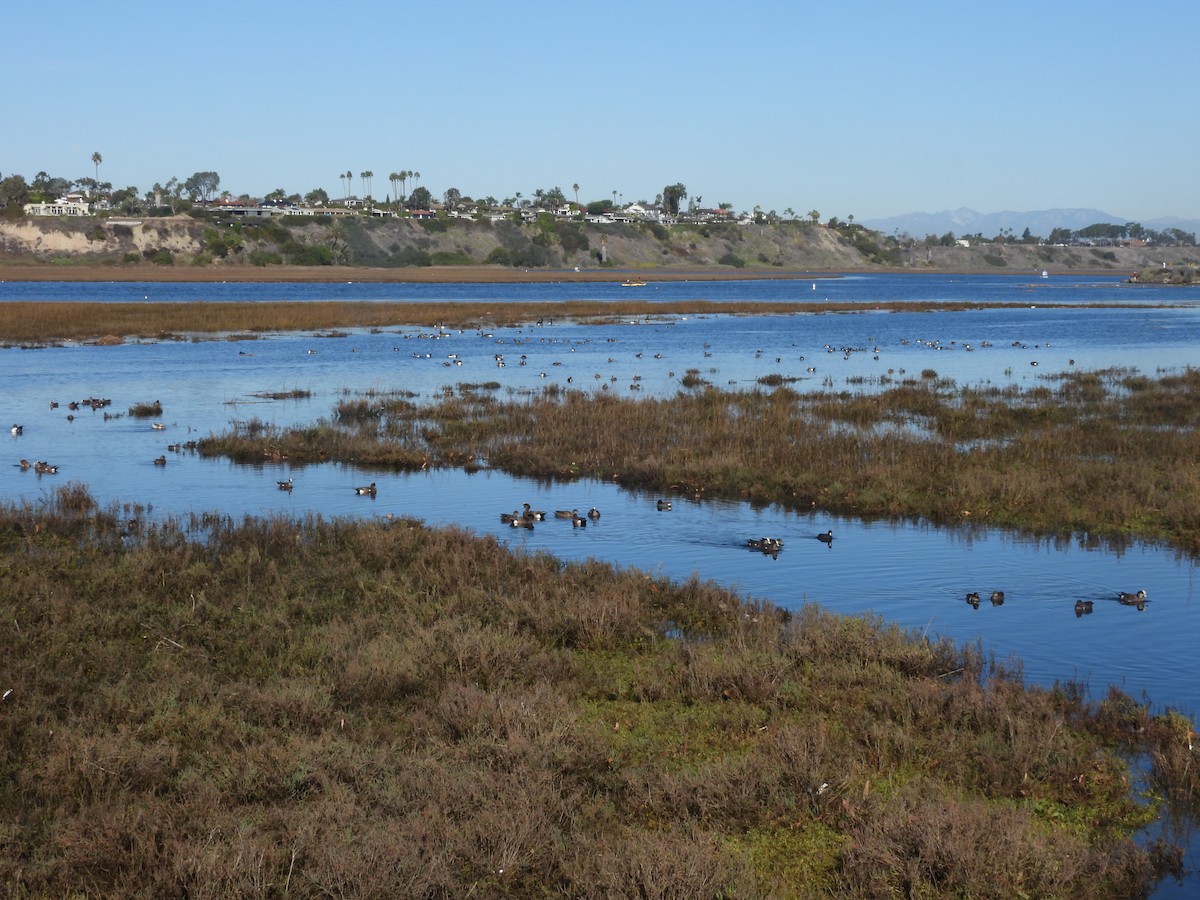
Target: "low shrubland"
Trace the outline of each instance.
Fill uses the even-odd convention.
[[[0,716],[0,882],[9,896],[779,896],[1140,896],[1179,859],[1166,845],[1138,846],[1129,835],[1158,812],[1133,796],[1125,753],[1137,750],[1175,759],[1191,724],[1174,714],[1158,716],[1118,691],[1093,706],[1079,686],[1024,687],[1018,667],[868,618],[834,616],[812,605],[792,615],[697,579],[682,584],[593,561],[573,563],[506,550],[494,540],[401,519],[356,522],[212,516],[152,523],[139,508],[100,509],[83,488],[69,484],[39,504],[0,509],[0,628],[6,648]],[[1195,797],[1195,770],[1165,769],[1161,789]]]

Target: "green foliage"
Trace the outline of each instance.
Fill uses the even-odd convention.
[[[444,233],[448,231],[450,226],[450,220],[440,217],[419,219],[422,230],[432,233]]]
[[[335,260],[334,250],[330,247],[323,245],[294,243],[289,247],[287,253],[289,261],[294,265],[313,266],[321,266],[332,265]]]
[[[512,265],[511,256],[508,250],[502,246],[498,246],[491,250],[485,259],[483,264],[490,265],[501,265],[508,266]]]
[[[429,253],[417,247],[410,246],[404,248],[390,259],[392,264],[401,267],[428,267],[432,265],[432,260]]]
[[[717,260],[718,264],[738,268],[743,268],[746,264],[744,259],[730,251],[725,253]]]
[[[474,261],[470,256],[463,252],[459,251],[441,251],[430,254],[430,264],[434,266],[454,266],[473,265]]]
[[[174,264],[174,258],[172,253],[169,249],[163,248],[156,251],[144,251],[149,254],[150,261],[157,265],[164,266],[170,266]]]
[[[576,224],[564,224],[559,226],[557,233],[559,241],[564,250],[569,253],[587,251],[590,247],[589,239],[580,225]]]
[[[249,255],[249,260],[252,265],[262,267],[282,264],[283,259],[280,253],[274,249],[256,248]]]
[[[659,241],[666,241],[669,237],[669,233],[666,227],[656,222],[649,221],[642,223],[641,227]]]

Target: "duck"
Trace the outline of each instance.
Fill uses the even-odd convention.
[[[572,514],[572,526],[578,528],[585,528],[588,522],[587,518],[577,514]]]
[[[11,429],[12,436],[19,436],[23,434],[23,425],[14,423]]]
[[[1075,601],[1074,608],[1075,615],[1078,617],[1093,613],[1093,600],[1080,600]]]
[[[998,606],[1003,605],[1005,598],[1005,592],[998,590],[994,590],[991,595],[991,602],[993,606]]]
[[[28,459],[21,458],[18,464],[22,471],[28,470],[32,465]]]
[[[153,464],[157,466],[166,466],[166,459],[165,455],[161,455],[153,460]]]
[[[827,530],[829,531],[817,535],[818,540],[826,544],[831,546],[833,538],[832,530]]]
[[[966,596],[966,602],[974,607],[972,608],[978,609],[981,601],[980,595],[978,591],[968,592]]]
[[[555,518],[564,519],[573,519],[577,514],[577,509],[570,510],[556,510],[554,513]]]
[[[594,521],[598,520],[601,516],[600,510],[594,506],[589,509],[587,514],[588,518]]]
[[[758,550],[764,553],[770,553],[777,554],[783,547],[783,543],[781,539],[766,536],[759,538],[752,538],[747,540],[747,546],[752,549]]]
[[[523,517],[533,521],[543,521],[546,517],[545,511],[532,509],[530,504],[527,502],[523,504]]]
[[[1144,611],[1147,598],[1147,593],[1143,588],[1135,593],[1131,593],[1122,591],[1118,593],[1118,600],[1122,605],[1135,606],[1140,611]]]
[[[152,424],[152,429],[158,431],[165,430],[166,427],[164,423],[157,422]]]
[[[360,496],[375,496],[377,492],[376,484],[373,482],[366,486],[360,486],[355,488],[356,494]]]
[[[663,500],[659,499],[656,504],[657,511],[668,511],[672,510],[672,502],[667,500]]]
[[[286,481],[282,480],[277,481],[278,490],[288,491],[292,491],[294,484],[293,479],[289,477]]]
[[[39,474],[57,474],[59,466],[50,464],[45,461],[36,461],[33,467],[35,472]]]

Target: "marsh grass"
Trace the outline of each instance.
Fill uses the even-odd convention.
[[[793,616],[697,579],[681,584],[592,561],[575,563],[507,551],[494,540],[405,520],[360,522],[202,515],[129,529],[123,510],[99,510],[76,485],[35,506],[0,508],[0,540],[5,566],[0,612],[9,696],[0,703],[0,882],[15,896],[536,896],[1140,896],[1173,863],[1170,847],[1138,848],[1128,834],[1156,812],[1133,797],[1122,752],[1179,730],[1118,693],[1092,709],[1077,688],[1026,689],[1016,672],[962,649],[865,618],[843,618],[809,606]]]
[[[823,391],[802,394],[787,386],[723,392],[695,376],[688,390],[667,398],[627,398],[551,387],[514,400],[463,389],[423,403],[411,399],[349,400],[339,404],[335,421],[283,432],[247,424],[201,443],[202,452],[247,461],[261,458],[267,446],[283,447],[294,462],[333,460],[408,469],[486,458],[491,466],[525,477],[611,479],[632,487],[871,517],[920,517],[939,522],[1015,527],[1046,534],[1080,534],[1117,543],[1133,538],[1163,541],[1194,553],[1200,546],[1200,370],[1151,378],[1122,370],[1057,375],[1034,387],[959,387],[932,374],[869,394]]]

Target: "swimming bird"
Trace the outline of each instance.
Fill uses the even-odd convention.
[[[293,490],[294,484],[293,479],[289,477],[286,481],[282,480],[277,481],[278,489],[289,492]]]
[[[573,513],[572,516],[572,526],[578,528],[586,528],[588,520],[583,516]]]
[[[38,461],[33,464],[34,471],[38,474],[57,474],[59,466],[50,464],[45,461]]]
[[[966,596],[966,602],[978,610],[981,601],[979,591],[968,592]]]
[[[754,538],[748,539],[746,543],[748,548],[778,556],[778,552],[783,548],[783,541],[778,538],[764,536],[760,538]]]
[[[1080,617],[1093,612],[1093,600],[1079,600],[1075,602],[1074,608],[1075,616]]]
[[[1144,611],[1147,598],[1147,593],[1143,588],[1135,593],[1124,592],[1124,591],[1118,593],[1118,601],[1123,605],[1134,606],[1140,611]]]
[[[153,430],[160,431],[165,430],[165,423],[153,423],[151,427]]]
[[[18,464],[22,471],[28,470],[31,466],[30,460],[22,458],[20,459]]]
[[[165,455],[162,455],[153,460],[154,465],[159,466],[166,466],[166,459]]]
[[[577,513],[577,509],[570,510],[556,510],[554,514],[555,518],[564,519],[573,519]]]
[[[657,511],[668,511],[672,510],[672,502],[670,501],[659,499],[656,504]]]
[[[601,516],[600,510],[594,506],[590,508],[590,509],[587,515],[589,519],[592,519],[593,521],[598,520]]]
[[[828,530],[827,532],[817,535],[817,539],[822,542],[826,544],[831,546],[833,538],[832,531]]]
[[[377,492],[376,484],[373,481],[370,485],[357,487],[355,489],[356,494],[362,496],[375,496]]]
[[[545,511],[539,510],[533,510],[528,502],[523,504],[523,517],[535,521],[543,521],[546,517]]]
[[[14,423],[11,429],[12,436],[19,436],[23,434],[23,425],[18,424]]]
[[[1005,597],[1004,591],[994,590],[991,595],[991,602],[993,606],[999,606],[1004,604]]]

